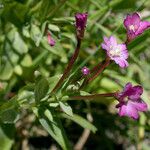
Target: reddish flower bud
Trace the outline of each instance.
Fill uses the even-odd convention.
[[[84,37],[84,33],[87,21],[87,18],[88,14],[86,13],[77,13],[75,16],[76,22],[75,27],[76,25],[77,37],[81,39]]]
[[[55,44],[55,40],[52,38],[50,33],[48,31],[47,35],[47,39],[50,46],[54,46]]]
[[[90,71],[87,67],[83,67],[81,71],[82,71],[83,75],[87,75],[91,72]]]

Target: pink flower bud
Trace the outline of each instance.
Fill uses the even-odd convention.
[[[87,75],[90,74],[90,70],[86,67],[83,67],[81,71],[82,71],[83,75]]]
[[[76,25],[77,37],[81,39],[84,37],[84,31],[86,26],[87,20],[87,18],[88,14],[86,13],[77,13],[75,16],[76,22],[75,27]]]
[[[54,46],[55,44],[55,40],[52,38],[50,33],[48,31],[47,35],[47,39],[50,46]]]

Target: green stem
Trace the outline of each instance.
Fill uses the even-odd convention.
[[[57,92],[55,91],[60,87],[63,82],[68,76],[76,60],[78,56],[81,44],[81,39],[77,38],[77,46],[74,53],[69,62],[67,67],[64,71],[64,72],[62,76],[54,88],[51,93]]]

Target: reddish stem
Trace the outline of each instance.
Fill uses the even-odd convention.
[[[110,59],[111,58],[107,57],[105,62],[101,67],[92,77],[88,79],[88,83],[92,81],[105,69],[110,63]]]
[[[77,38],[77,46],[74,52],[74,53],[71,58],[65,70],[64,71],[63,75],[62,76],[59,80],[55,87],[53,89],[51,93],[57,92],[55,91],[61,86],[63,82],[68,76],[72,68],[74,63],[76,60],[78,56],[81,44],[81,39]]]
[[[102,65],[102,63],[98,63],[93,69],[92,68],[90,72],[93,73],[97,71],[99,68],[100,70],[100,68]]]

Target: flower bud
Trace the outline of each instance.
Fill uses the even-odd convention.
[[[84,37],[84,33],[87,21],[87,18],[88,14],[86,13],[77,13],[75,16],[76,22],[75,26],[76,26],[77,37],[80,39],[82,39]]]
[[[86,67],[83,67],[81,71],[84,76],[85,74],[85,76],[89,74],[90,74],[90,70]]]
[[[55,40],[52,38],[50,33],[48,31],[47,35],[47,39],[50,46],[54,46],[55,44]]]

